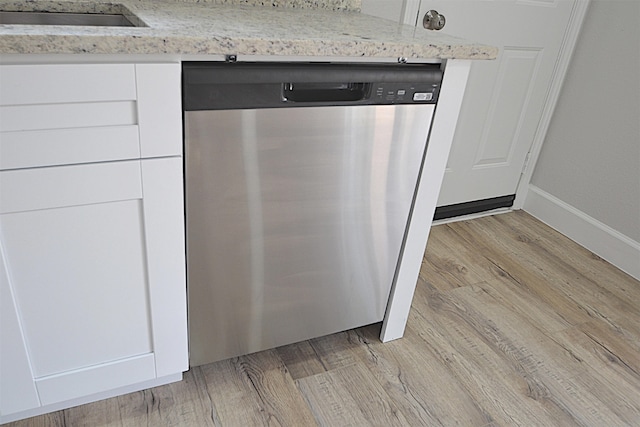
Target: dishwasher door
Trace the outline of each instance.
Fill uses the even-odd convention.
[[[193,366],[274,347],[382,321],[400,253],[435,105],[380,105],[205,111],[185,111],[187,247],[190,343],[190,361]]]

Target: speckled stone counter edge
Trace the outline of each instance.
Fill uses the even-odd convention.
[[[254,0],[215,0],[206,3],[170,0],[118,0],[116,4],[109,2],[31,0],[25,1],[10,0],[0,3],[3,8],[12,6],[24,10],[45,5],[48,10],[67,11],[74,7],[86,12],[87,7],[100,13],[119,7],[122,13],[138,16],[147,27],[78,27],[19,25],[0,25],[0,54],[115,54],[242,55],[357,57],[373,57],[423,59],[494,59],[498,49],[469,42],[455,37],[353,12],[220,4],[220,2]],[[281,2],[302,0],[273,0]]]
[[[218,5],[230,5],[253,6],[276,7],[306,9],[319,9],[337,11],[350,11],[359,12],[361,9],[361,0],[166,0],[178,3],[190,3]],[[89,10],[106,13],[117,10],[120,2],[117,0],[113,0],[89,2],[84,0],[62,0],[58,1],[52,0],[11,0],[0,2],[0,10],[4,10],[37,11],[45,8],[50,11],[70,11],[69,8],[74,8],[74,2],[78,12],[85,12]],[[142,1],[146,0],[131,0],[131,2]]]

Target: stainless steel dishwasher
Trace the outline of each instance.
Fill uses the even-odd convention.
[[[382,321],[402,247],[442,77],[439,65],[394,65],[266,63],[218,63],[186,62],[183,66],[188,296],[190,363],[195,366]]]

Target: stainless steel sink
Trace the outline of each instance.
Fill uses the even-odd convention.
[[[123,14],[95,13],[72,13],[50,12],[14,11],[0,11],[0,24],[37,25],[98,26],[130,27],[145,26],[139,19],[135,19],[135,23]]]

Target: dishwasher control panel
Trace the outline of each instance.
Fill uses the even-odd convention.
[[[193,61],[183,63],[183,107],[184,111],[312,107],[329,106],[424,104],[437,104],[443,75],[440,64],[337,64],[323,63],[319,64],[299,63],[226,63]]]
[[[439,84],[418,84],[396,83],[374,83],[371,90],[370,101],[375,104],[402,104],[425,103],[436,103],[438,97],[440,86]]]

